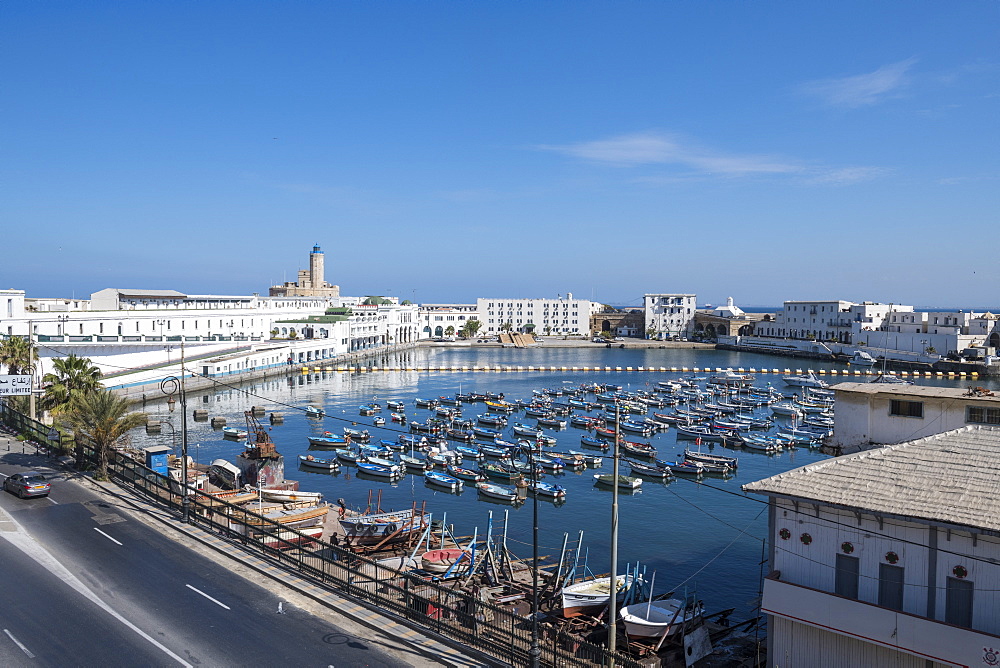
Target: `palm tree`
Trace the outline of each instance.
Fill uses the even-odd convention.
[[[449,325],[446,329],[445,331],[445,335],[449,336],[449,337],[454,335],[455,334],[455,330],[454,326]]]
[[[58,358],[53,361],[54,373],[47,373],[42,379],[48,386],[42,399],[42,408],[54,412],[64,409],[75,395],[99,389],[102,387],[100,380],[102,373],[89,359],[72,354],[62,358]]]
[[[33,367],[38,358],[37,352],[31,345],[28,339],[20,336],[9,336],[0,345],[0,365],[6,365],[10,375],[30,374]]]
[[[129,412],[129,403],[105,388],[73,395],[65,414],[67,423],[76,433],[77,437],[89,440],[94,448],[98,460],[97,479],[106,479],[109,454],[113,448],[126,442],[130,431],[146,422],[146,417],[143,413]]]
[[[501,325],[501,330],[507,332],[511,332],[513,328],[513,323],[509,320],[508,320]]]
[[[466,338],[474,338],[480,329],[482,324],[479,320],[473,319],[465,323],[461,331],[462,335]]]

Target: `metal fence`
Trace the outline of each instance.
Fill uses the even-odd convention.
[[[515,666],[528,666],[531,662],[531,640],[530,619],[483,600],[477,595],[457,590],[413,574],[395,570],[328,542],[309,539],[311,549],[304,551],[299,543],[309,537],[297,531],[225,500],[189,493],[187,500],[187,514],[191,523],[262,553],[274,560],[296,570],[301,576],[333,592],[361,601],[405,619],[414,625],[461,643],[497,660]],[[109,459],[109,473],[116,482],[133,488],[153,502],[183,513],[184,501],[181,484],[158,473],[126,454],[116,452]],[[565,634],[542,634],[539,639],[541,666],[581,667],[610,664],[611,654],[604,648]],[[45,443],[46,428],[0,403],[0,419],[15,431],[41,434],[40,442]],[[616,652],[613,663],[624,668],[640,668],[643,664],[626,655]],[[91,462],[95,462],[94,451],[85,444],[81,451]]]

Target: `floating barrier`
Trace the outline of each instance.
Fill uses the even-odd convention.
[[[469,367],[465,366],[433,367],[381,367],[360,366],[312,367],[304,366],[299,369],[302,374],[329,372],[358,372],[362,373],[409,372],[486,372],[498,373],[519,372],[609,372],[692,373],[719,373],[730,370],[721,368],[653,367],[535,367],[509,366]],[[741,368],[734,370],[739,373],[788,375],[801,375],[808,374],[853,377],[874,376],[881,372],[853,369],[828,369],[810,370],[770,369]],[[978,372],[951,371],[915,371],[888,372],[888,374],[902,377],[947,378],[978,379]]]

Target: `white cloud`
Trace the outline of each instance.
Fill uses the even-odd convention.
[[[840,78],[825,79],[806,83],[799,87],[802,92],[819,98],[829,105],[841,107],[854,108],[876,104],[890,94],[904,87],[908,82],[907,74],[916,62],[916,58],[909,59],[883,66],[870,73]]]
[[[733,176],[741,176],[764,173],[768,174],[795,173],[802,169],[798,165],[769,156],[743,155],[728,155],[700,148],[669,135],[658,133],[637,133],[600,140],[564,145],[543,145],[538,148],[590,161],[622,166],[669,164],[682,166],[700,173]]]

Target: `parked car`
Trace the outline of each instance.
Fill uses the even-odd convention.
[[[12,474],[5,479],[3,485],[4,490],[15,494],[22,498],[45,496],[49,494],[51,486],[39,472],[27,472],[25,473]]]

